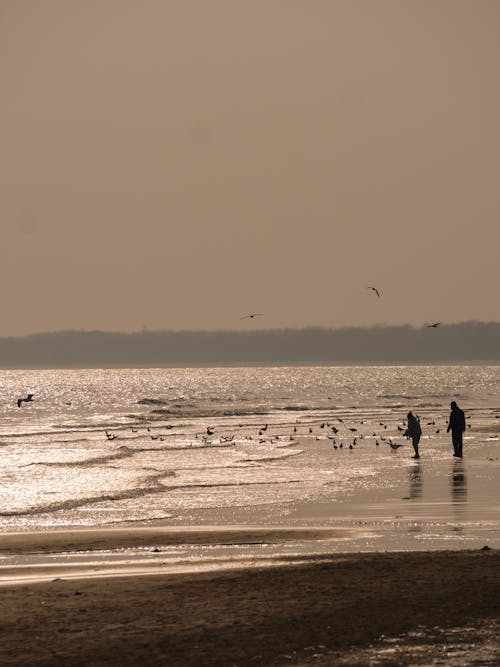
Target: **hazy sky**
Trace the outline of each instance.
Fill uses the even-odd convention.
[[[500,202],[500,1],[491,0],[0,0],[0,216],[2,235],[0,336],[72,328],[131,331],[141,329],[222,329],[422,323],[427,321],[500,320],[499,294]],[[249,312],[264,312],[263,318],[239,320]],[[382,299],[366,289],[369,284],[380,288]]]

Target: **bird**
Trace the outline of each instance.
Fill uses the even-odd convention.
[[[32,402],[34,394],[28,394],[26,398],[19,398],[17,401],[17,406],[20,407],[21,407],[22,402]]]
[[[211,427],[207,427],[207,431],[206,429],[207,435],[213,435],[215,430],[212,426],[212,429]]]
[[[381,296],[379,291],[376,287],[370,286],[369,286],[365,289],[369,289],[372,290],[380,299],[380,295]]]
[[[110,433],[107,431],[105,431],[106,436],[108,440],[113,440],[117,438],[118,436],[116,434]]]
[[[389,440],[388,443],[390,445],[391,449],[396,450],[404,445],[396,443],[391,440]]]
[[[265,314],[261,313],[253,313],[240,317],[240,319],[254,318],[255,317],[262,316]]]
[[[437,328],[440,324],[440,322],[436,322],[431,324],[426,325],[426,328]]]

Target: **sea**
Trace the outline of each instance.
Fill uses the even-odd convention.
[[[376,548],[382,544],[412,548],[441,548],[498,542],[500,522],[498,483],[500,443],[500,365],[472,365],[324,366],[42,370],[0,370],[0,532],[140,525],[314,525],[355,527],[359,535],[352,548]],[[453,459],[450,434],[446,433],[451,399],[465,410],[464,461]],[[413,460],[411,443],[404,437],[405,421],[409,409],[419,417],[423,432],[420,461]],[[18,402],[29,394],[33,400]]]

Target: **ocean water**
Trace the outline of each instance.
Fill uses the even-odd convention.
[[[398,510],[390,502],[402,504],[401,488],[406,489],[403,500],[412,503],[411,522],[427,522],[426,537],[430,531],[457,536],[456,527],[482,522],[485,531],[496,531],[499,524],[497,491],[500,411],[500,367],[495,365],[454,366],[264,367],[214,368],[0,371],[0,531],[16,531],[55,528],[161,523],[217,525],[221,523],[263,521],[279,524],[365,522],[371,528],[389,519],[397,522]],[[453,461],[446,426],[451,399],[465,409],[468,425],[464,441],[465,463]],[[408,409],[419,415],[423,430],[420,463],[411,460],[412,449],[401,433]],[[34,393],[34,400],[17,406],[17,399]],[[403,446],[396,451],[389,446],[389,439]],[[449,530],[439,529],[443,520]]]

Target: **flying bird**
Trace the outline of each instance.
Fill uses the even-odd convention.
[[[426,325],[427,328],[437,328],[440,324],[440,322],[436,322],[431,324]]]
[[[28,394],[26,398],[19,398],[17,401],[17,406],[20,407],[21,407],[22,402],[32,402],[34,394]]]
[[[372,290],[380,299],[380,295],[381,296],[379,291],[376,287],[370,286],[369,286],[365,289],[369,289]]]
[[[242,317],[239,318],[241,319],[253,318],[255,317],[262,316],[265,314],[259,313],[251,313],[253,314],[249,314]]]
[[[389,440],[388,443],[390,445],[391,449],[396,450],[404,445],[396,443],[391,440]]]

